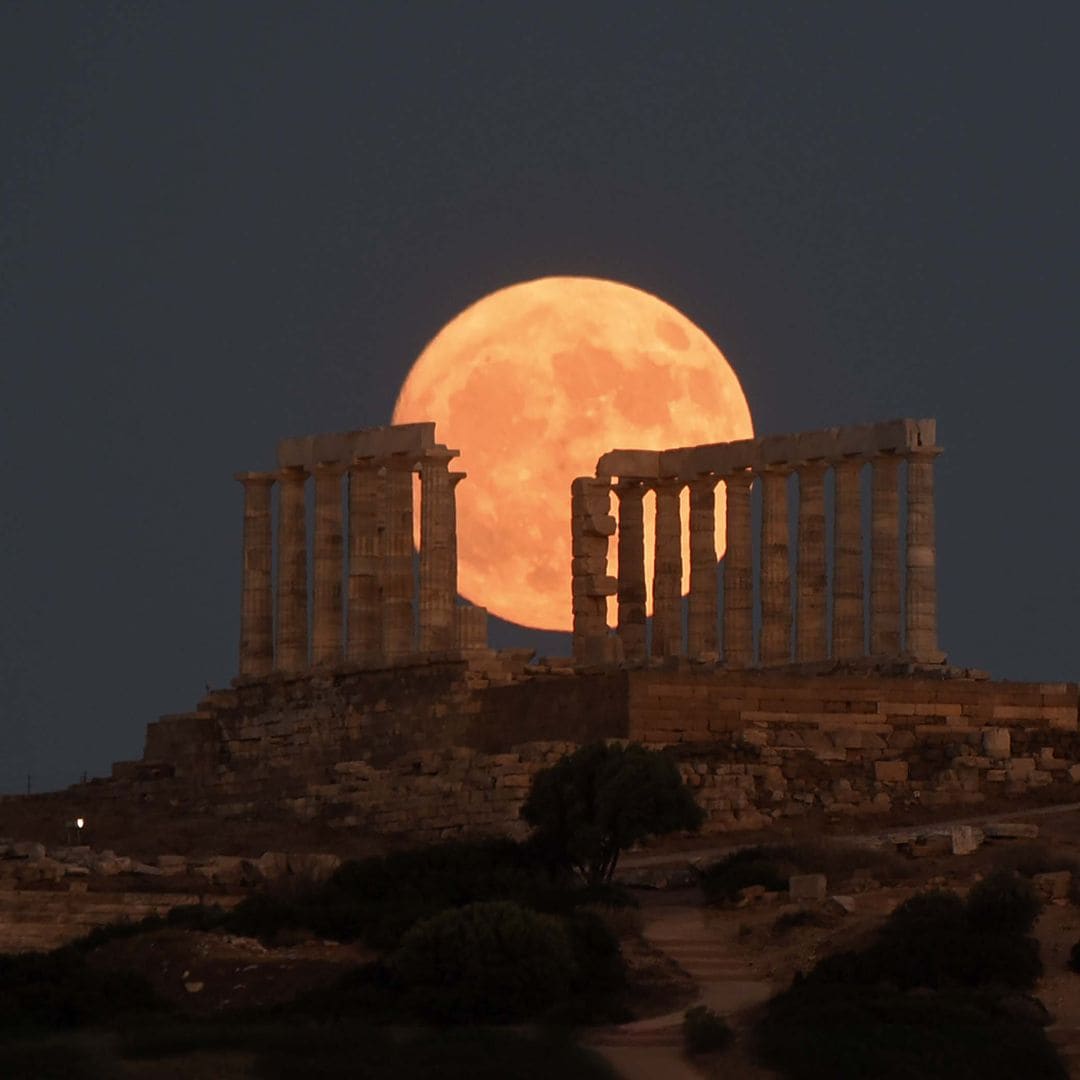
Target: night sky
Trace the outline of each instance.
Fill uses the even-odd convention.
[[[1079,605],[1077,484],[1078,124],[1074,5],[653,3],[70,3],[8,0],[0,9],[0,441],[4,465],[0,542],[0,791],[44,790],[140,755],[146,722],[182,710],[235,673],[239,618],[241,495],[233,471],[271,466],[281,436],[385,424],[408,366],[447,320],[483,293],[550,273],[621,279],[665,298],[710,333],[738,371],[762,435],[904,416],[935,416],[944,453],[937,472],[941,642],[953,661],[1014,679],[1076,679]],[[502,627],[498,642],[532,640]]]

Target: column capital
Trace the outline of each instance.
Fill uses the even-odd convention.
[[[276,482],[278,478],[278,474],[270,472],[243,471],[234,474],[234,479],[244,485],[261,485],[270,486]]]
[[[620,500],[624,497],[643,497],[651,488],[650,483],[642,479],[627,479],[619,478],[611,489]]]
[[[943,448],[936,446],[924,446],[922,447],[910,448],[901,452],[900,456],[906,460],[913,459],[933,459],[942,453]]]
[[[720,477],[715,474],[700,474],[688,480],[687,485],[691,490],[704,491],[714,491],[720,481]]]
[[[462,471],[460,472],[449,472],[449,479],[452,487],[454,487],[467,477],[468,473]]]
[[[789,477],[795,470],[795,466],[790,463],[777,463],[762,466],[755,471],[759,475],[763,477]]]
[[[426,464],[441,464],[448,467],[451,460],[460,456],[460,450],[448,448],[440,445],[426,449],[420,458],[420,464],[421,468]]]
[[[728,488],[737,488],[748,489],[752,484],[755,478],[755,473],[749,469],[744,469],[736,472],[725,474],[720,477]]]
[[[346,463],[336,460],[334,461],[322,461],[315,464],[312,469],[312,473],[317,477],[339,477],[346,471]]]
[[[294,465],[292,466],[285,466],[278,470],[275,476],[277,480],[283,484],[287,482],[293,484],[303,484],[309,475],[309,471],[305,465]]]
[[[823,458],[809,459],[796,463],[794,467],[797,475],[819,476],[823,476],[830,466],[830,462]]]

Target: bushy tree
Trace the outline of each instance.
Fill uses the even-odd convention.
[[[576,871],[590,886],[611,880],[621,851],[646,837],[699,827],[705,816],[684,784],[674,760],[664,752],[649,750],[637,744],[597,743],[583,747],[537,775],[521,815],[536,828],[535,842],[554,864]]]

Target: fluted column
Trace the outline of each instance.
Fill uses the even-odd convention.
[[[914,661],[939,664],[944,658],[938,648],[937,631],[936,545],[933,471],[934,457],[940,452],[938,448],[927,448],[907,454],[907,535],[906,626],[905,651]]]
[[[387,526],[384,564],[385,572],[382,595],[383,635],[383,649],[387,658],[394,659],[408,655],[414,648],[414,584],[413,565],[414,543],[413,520],[413,461],[404,459],[391,459],[386,468],[386,514]]]
[[[344,553],[342,487],[343,465],[338,462],[324,462],[314,466],[315,486],[315,514],[313,552],[313,572],[312,660],[314,666],[334,666],[342,661],[342,587],[344,572]]]
[[[799,498],[796,596],[796,661],[809,662],[827,659],[827,594],[824,478],[827,466],[824,462],[815,461],[802,464],[798,470]]]
[[[238,474],[235,478],[243,484],[244,493],[242,599],[239,670],[241,676],[259,677],[269,674],[273,667],[273,622],[271,498],[275,475],[266,473],[247,472]]]
[[[432,450],[427,452],[420,465],[421,489],[421,527],[419,585],[419,646],[422,651],[446,651],[454,646],[454,609],[456,597],[456,575],[452,574],[451,560],[454,549],[451,534],[455,524],[451,506],[454,497],[448,469],[449,462],[457,454],[448,451]]]
[[[863,572],[861,502],[861,473],[863,460],[855,458],[845,458],[835,463],[833,614],[833,657],[837,659],[856,659],[864,656]]]
[[[690,517],[689,526],[690,572],[687,634],[687,654],[692,659],[716,659],[718,651],[717,632],[717,560],[715,534],[715,489],[717,481],[716,476],[696,479],[690,483]]]
[[[617,484],[614,490],[618,499],[618,534],[617,547],[618,569],[618,633],[622,642],[624,658],[629,663],[640,664],[646,660],[646,578],[645,574],[643,498],[647,489],[645,484],[639,481],[626,480]]]
[[[790,468],[770,467],[762,471],[761,588],[761,664],[789,663],[791,659],[791,591],[789,557],[788,484]]]
[[[879,454],[872,461],[870,610],[870,651],[873,656],[895,658],[901,655],[901,622],[899,544],[899,478],[900,458],[893,454]]]
[[[682,578],[680,493],[683,486],[682,481],[666,479],[656,483],[656,514],[653,593],[652,655],[659,657],[679,656],[682,652],[681,590]]]
[[[298,672],[308,669],[307,571],[305,484],[308,472],[302,466],[284,467],[278,474],[279,484],[277,611],[275,666],[281,672]]]
[[[349,468],[349,566],[347,656],[351,663],[371,663],[382,654],[382,618],[380,569],[385,538],[385,523],[383,519],[384,477],[373,458],[357,459]]]
[[[723,657],[725,666],[731,668],[750,667],[754,662],[753,632],[753,587],[752,532],[750,493],[754,475],[748,470],[725,475],[726,519],[726,549],[724,559]]]

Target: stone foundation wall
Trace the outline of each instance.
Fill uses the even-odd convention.
[[[683,672],[632,673],[629,684],[630,738],[648,745],[673,747],[681,760],[684,775],[709,815],[706,830],[759,828],[777,820],[823,810],[827,814],[886,813],[897,807],[976,803],[993,796],[1020,796],[1055,783],[1080,784],[1080,743],[1077,684],[1024,684],[963,677],[801,676],[760,673],[697,673]]]
[[[576,673],[566,667],[527,665],[522,654],[377,671],[354,670],[247,682],[209,695],[195,712],[150,724],[143,762],[120,763],[97,797],[183,806],[238,820],[276,815],[415,842],[478,834],[524,832],[518,815],[535,773],[585,742],[618,737],[672,750],[708,816],[706,831],[755,828],[807,814],[882,814],[911,805],[968,804],[998,795],[1018,797],[1051,785],[1080,785],[1080,740],[1077,684],[1023,684],[943,673],[936,676],[861,672],[808,674],[683,669]]]

